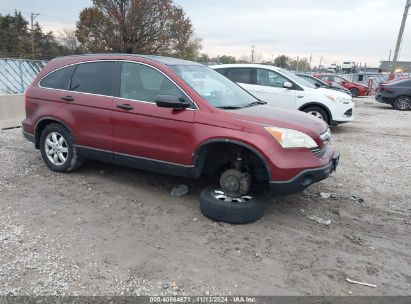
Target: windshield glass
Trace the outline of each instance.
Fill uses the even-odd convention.
[[[203,66],[176,65],[174,66],[168,66],[201,96],[208,102],[216,107],[223,108],[240,108],[249,106],[260,103],[259,101],[236,84],[224,76],[215,71],[210,68]]]
[[[312,88],[316,88],[316,86],[303,79],[292,73],[286,70],[282,69],[280,69],[279,72],[294,82],[302,86]]]
[[[320,80],[309,76],[307,75],[298,75],[299,77],[308,82],[312,84],[317,87],[316,84],[317,84],[323,87],[328,87],[328,85]]]

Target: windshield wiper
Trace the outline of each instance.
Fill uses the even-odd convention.
[[[216,108],[227,110],[231,110],[240,109],[243,107],[235,106],[220,106]]]
[[[247,107],[250,107],[258,105],[263,105],[267,104],[267,102],[259,100],[248,104],[247,103]]]

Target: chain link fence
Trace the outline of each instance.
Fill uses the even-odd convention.
[[[43,67],[47,64],[48,60],[34,60],[22,59],[0,58],[0,94],[15,94],[24,93],[33,80]]]

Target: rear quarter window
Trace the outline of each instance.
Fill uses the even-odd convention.
[[[226,76],[231,80],[234,82],[249,84],[253,84],[252,76],[253,70],[250,68],[229,68]]]
[[[65,90],[69,90],[71,77],[75,68],[75,66],[69,66],[57,70],[49,74],[42,79],[39,84],[42,87],[48,88]]]

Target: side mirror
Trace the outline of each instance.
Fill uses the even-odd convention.
[[[182,99],[176,96],[172,95],[158,95],[156,99],[156,105],[159,107],[169,108],[178,109],[185,109],[190,107],[190,103],[189,103]]]
[[[284,88],[291,89],[293,88],[293,84],[289,82],[285,82],[283,85]]]
[[[342,81],[341,84],[346,84],[346,81]]]
[[[320,88],[322,86],[318,83],[313,84],[318,88]]]

